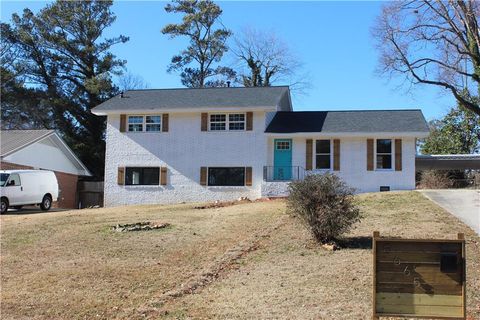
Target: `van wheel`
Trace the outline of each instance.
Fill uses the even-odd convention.
[[[51,207],[52,204],[52,200],[50,196],[46,195],[43,198],[41,203],[40,206],[43,211],[48,211]]]
[[[1,205],[0,203],[1,210],[1,214],[2,214],[8,211],[8,208],[9,204],[7,199],[3,197],[1,199]]]

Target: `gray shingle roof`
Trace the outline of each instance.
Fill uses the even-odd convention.
[[[2,130],[0,134],[0,147],[1,145],[0,156],[3,157],[15,151],[23,148],[50,135],[54,133],[54,130]]]
[[[319,111],[291,112],[277,112],[265,131],[271,133],[323,132],[343,132],[347,133],[360,132],[429,132],[428,127],[421,110],[367,110],[363,111]]]
[[[288,86],[280,87],[228,87],[214,88],[192,89],[188,88],[176,89],[162,89],[130,90],[125,92],[122,97],[118,95],[104,102],[93,109],[92,113],[101,114],[104,112],[113,111],[177,109],[210,108],[234,107],[238,108],[273,107],[279,106],[281,111],[291,111],[291,106]]]
[[[79,171],[76,174],[88,176],[92,176],[89,171],[68,146],[54,130],[41,129],[39,130],[0,130],[0,155],[2,159],[23,149],[37,142],[43,141],[45,139],[51,139]],[[52,165],[49,169],[53,170],[57,170],[56,166],[53,162]]]

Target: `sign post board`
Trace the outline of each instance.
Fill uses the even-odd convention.
[[[453,319],[465,319],[466,315],[465,278],[465,242],[463,234],[458,234],[458,239],[454,240],[434,239],[414,239],[382,238],[377,231],[373,233],[373,319],[377,319],[382,316],[387,317],[407,317]]]

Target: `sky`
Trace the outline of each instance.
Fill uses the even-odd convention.
[[[449,108],[455,105],[454,99],[443,89],[422,85],[413,88],[400,77],[389,78],[376,72],[378,57],[370,31],[384,3],[380,2],[344,1],[308,1],[304,2],[274,1],[217,1],[223,11],[222,23],[235,34],[247,27],[274,33],[287,44],[293,53],[303,64],[303,72],[307,73],[311,86],[304,94],[292,93],[293,106],[296,111],[311,110],[398,109],[421,108],[427,120],[441,117],[447,113]],[[114,46],[111,51],[119,58],[127,60],[127,71],[142,77],[150,88],[171,88],[182,87],[179,75],[165,71],[172,56],[186,47],[187,41],[177,38],[171,39],[159,31],[168,23],[174,23],[180,21],[180,16],[164,12],[165,1],[115,1],[112,10],[118,18],[105,33],[106,38],[122,34],[131,38],[127,43]],[[9,22],[13,12],[19,13],[26,7],[36,12],[46,4],[42,1],[1,1],[1,22]],[[226,57],[225,64],[232,63],[233,59]]]

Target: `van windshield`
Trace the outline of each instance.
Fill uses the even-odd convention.
[[[8,179],[9,175],[8,173],[1,173],[0,176],[0,186],[4,187]]]

